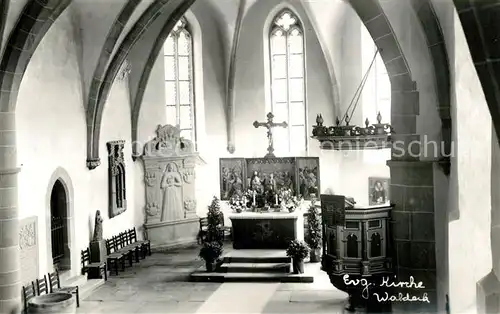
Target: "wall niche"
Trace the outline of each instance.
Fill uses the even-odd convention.
[[[108,178],[109,192],[109,217],[110,219],[123,213],[127,209],[126,194],[126,177],[124,155],[123,151],[125,142],[124,140],[119,140],[117,141],[112,141],[107,143],[108,154],[109,180]]]

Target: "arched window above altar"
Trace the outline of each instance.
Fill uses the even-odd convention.
[[[165,85],[166,107],[166,123],[180,128],[182,137],[190,140],[196,143],[194,94],[193,61],[193,39],[186,19],[183,16],[174,27],[164,43],[164,63]]]
[[[291,10],[285,9],[277,14],[272,21],[269,32],[270,74],[271,110],[275,117],[275,121],[285,121],[289,124],[287,129],[274,129],[274,147],[277,154],[291,153],[295,155],[305,154],[307,149],[305,78],[304,29],[299,19]]]

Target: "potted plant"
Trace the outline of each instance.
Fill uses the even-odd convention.
[[[205,260],[207,272],[211,272],[215,271],[217,262],[223,251],[223,249],[222,245],[215,241],[211,242],[205,242],[200,250],[199,255],[199,257],[203,258]]]
[[[319,211],[315,204],[315,200],[312,200],[309,208],[307,214],[307,226],[306,242],[310,248],[310,262],[316,263],[320,262],[321,252],[321,248],[322,230]]]
[[[295,274],[304,273],[304,260],[309,254],[310,249],[307,244],[303,241],[298,240],[294,240],[290,242],[290,243],[286,251],[287,256],[292,258],[293,271]]]
[[[199,253],[199,257],[203,258],[206,263],[207,272],[211,272],[215,270],[217,261],[221,255],[223,251],[223,244],[224,232],[222,226],[223,220],[222,222],[223,216],[222,212],[220,209],[220,203],[218,198],[214,196],[214,197],[210,205],[208,206],[207,221],[206,241],[203,243]]]

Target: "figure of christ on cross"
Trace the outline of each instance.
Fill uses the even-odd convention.
[[[267,122],[261,122],[255,121],[253,124],[255,128],[262,127],[268,128],[267,129],[267,136],[269,145],[267,149],[268,151],[269,152],[265,155],[266,159],[268,157],[275,157],[274,153],[272,128],[276,127],[280,127],[287,128],[288,126],[287,122],[275,123],[273,121],[274,116],[270,111],[267,115]]]

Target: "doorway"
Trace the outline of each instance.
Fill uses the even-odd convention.
[[[71,268],[70,251],[68,241],[69,238],[68,233],[68,205],[66,191],[64,185],[60,180],[56,180],[53,186],[50,199],[51,227],[51,237],[52,261],[54,268],[60,271],[68,270]]]

